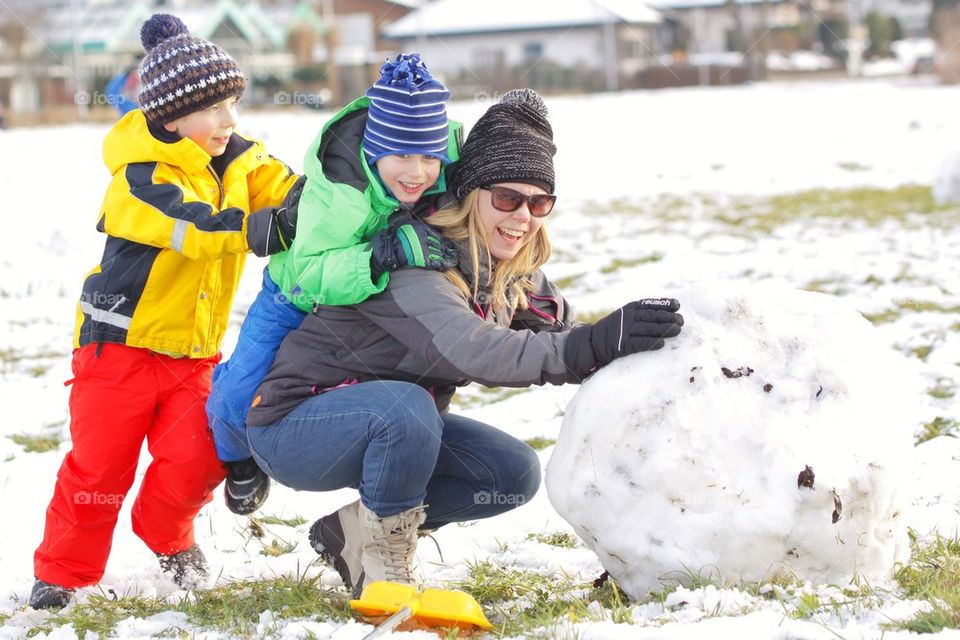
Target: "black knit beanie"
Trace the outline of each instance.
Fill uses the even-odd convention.
[[[141,109],[148,121],[164,124],[213,105],[232,96],[241,96],[247,83],[235,61],[220,46],[189,34],[187,27],[179,18],[169,14],[155,14],[141,26],[140,35],[146,54],[139,66],[140,88],[138,98]]]
[[[474,189],[499,182],[517,182],[534,184],[553,194],[555,187],[553,157],[556,152],[551,125],[547,119],[547,108],[538,94],[529,88],[507,92],[498,103],[491,106],[477,121],[464,144],[452,177],[450,190],[459,201]]]

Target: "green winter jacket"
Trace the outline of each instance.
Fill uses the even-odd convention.
[[[311,311],[315,303],[338,306],[356,304],[385,289],[390,275],[385,272],[375,283],[370,279],[371,237],[386,226],[388,217],[402,205],[388,194],[365,160],[361,146],[367,115],[368,97],[361,97],[347,105],[325,125],[308,150],[305,158],[304,173],[307,177],[299,204],[296,240],[288,251],[272,256],[269,263],[270,276],[292,303],[305,312]],[[454,162],[459,158],[462,124],[450,120],[447,156]],[[446,191],[445,171],[441,171],[437,185],[424,194],[424,198]]]

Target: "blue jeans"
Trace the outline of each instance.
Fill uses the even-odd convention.
[[[540,485],[540,463],[534,451],[524,443],[491,426],[458,415],[439,415],[430,393],[415,384],[396,381],[372,381],[341,388],[309,398],[281,420],[264,427],[248,426],[248,437],[256,462],[270,477],[296,490],[327,491],[348,487],[359,488],[362,503],[382,518],[426,503],[428,517],[422,528],[433,529],[448,523],[490,517],[512,509],[532,499]]]
[[[226,463],[251,457],[245,431],[246,418],[256,390],[271,368],[275,356],[284,338],[301,324],[306,315],[286,299],[265,268],[262,288],[243,321],[237,345],[230,359],[215,368],[212,378],[212,388],[206,407],[209,424],[212,430],[218,458]]]

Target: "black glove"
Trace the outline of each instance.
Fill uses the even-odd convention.
[[[296,236],[299,204],[306,181],[306,176],[302,175],[295,182],[288,191],[276,215],[278,238],[284,250],[289,248]]]
[[[451,269],[457,265],[459,258],[459,253],[454,245],[436,229],[407,213],[400,213],[393,217],[388,228],[376,233],[371,240],[372,249],[371,262],[371,276],[374,283],[386,271],[392,271],[406,267],[417,267],[440,271]]]
[[[224,463],[228,473],[225,485],[225,501],[230,511],[238,515],[248,515],[261,507],[268,497],[270,488],[270,479],[258,466],[252,457],[241,461]]]
[[[253,253],[261,257],[268,256],[288,250],[296,235],[299,201],[307,177],[301,176],[289,189],[281,207],[267,207],[252,213],[248,219],[247,228],[247,243]]]
[[[569,331],[564,351],[565,362],[572,372],[582,379],[598,368],[608,364],[617,358],[639,352],[657,350],[664,346],[665,338],[677,336],[683,324],[683,317],[677,311],[681,305],[677,300],[668,298],[637,300],[606,316],[594,324],[575,327]]]

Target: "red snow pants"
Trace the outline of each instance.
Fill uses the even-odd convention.
[[[133,530],[153,552],[170,556],[194,544],[193,520],[226,474],[216,455],[205,411],[213,369],[221,356],[204,359],[174,358],[147,350],[110,343],[86,345],[74,352],[72,364],[74,377],[70,398],[72,448],[60,466],[53,497],[47,509],[44,537],[34,556],[36,578],[70,588],[98,583],[104,572],[121,504],[134,480],[142,444],[146,438],[152,459],[132,508]]]

